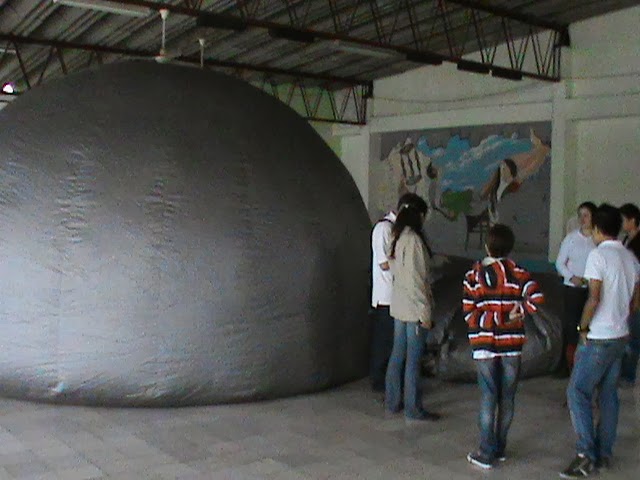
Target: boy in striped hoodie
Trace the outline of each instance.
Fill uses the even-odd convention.
[[[514,399],[517,388],[521,353],[525,338],[524,320],[525,314],[535,312],[538,304],[543,303],[543,297],[536,282],[532,280],[530,274],[508,257],[515,243],[515,237],[510,228],[497,223],[489,231],[485,246],[488,256],[473,266],[464,278],[463,311],[468,328],[468,335],[477,369],[481,398],[479,415],[480,445],[478,450],[467,455],[468,462],[485,469],[491,469],[495,462],[506,460],[505,452],[507,436],[514,412]]]

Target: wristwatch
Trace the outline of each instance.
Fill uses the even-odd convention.
[[[578,325],[577,328],[577,332],[582,333],[584,333],[589,332],[589,328],[588,326],[583,328],[581,325]]]

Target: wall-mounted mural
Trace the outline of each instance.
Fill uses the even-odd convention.
[[[370,210],[374,217],[381,215],[396,203],[399,194],[409,191],[423,196],[431,208],[424,227],[435,251],[445,254],[475,257],[482,253],[486,232],[490,225],[498,222],[510,225],[517,237],[517,252],[533,259],[545,258],[548,250],[551,122],[464,127],[433,130],[385,133],[380,135],[380,158],[372,159],[370,171]]]

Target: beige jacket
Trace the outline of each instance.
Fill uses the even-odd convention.
[[[431,280],[431,274],[429,266],[429,257],[425,246],[419,236],[407,226],[398,239],[395,251],[395,257],[390,263],[393,276],[393,284],[390,311],[391,317],[406,322],[421,322],[427,324],[431,324],[431,316],[434,303],[430,284]]]

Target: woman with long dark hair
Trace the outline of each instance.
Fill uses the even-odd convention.
[[[417,195],[413,195],[400,206],[396,220],[392,230],[392,239],[390,255],[393,282],[390,312],[394,320],[394,343],[386,374],[385,403],[386,410],[393,413],[401,411],[404,403],[405,418],[419,420],[435,420],[439,416],[425,411],[422,404],[420,381],[420,363],[426,342],[426,331],[432,328],[433,299],[430,284],[430,270],[428,265],[431,254],[422,230],[423,223],[428,209],[426,202]]]

